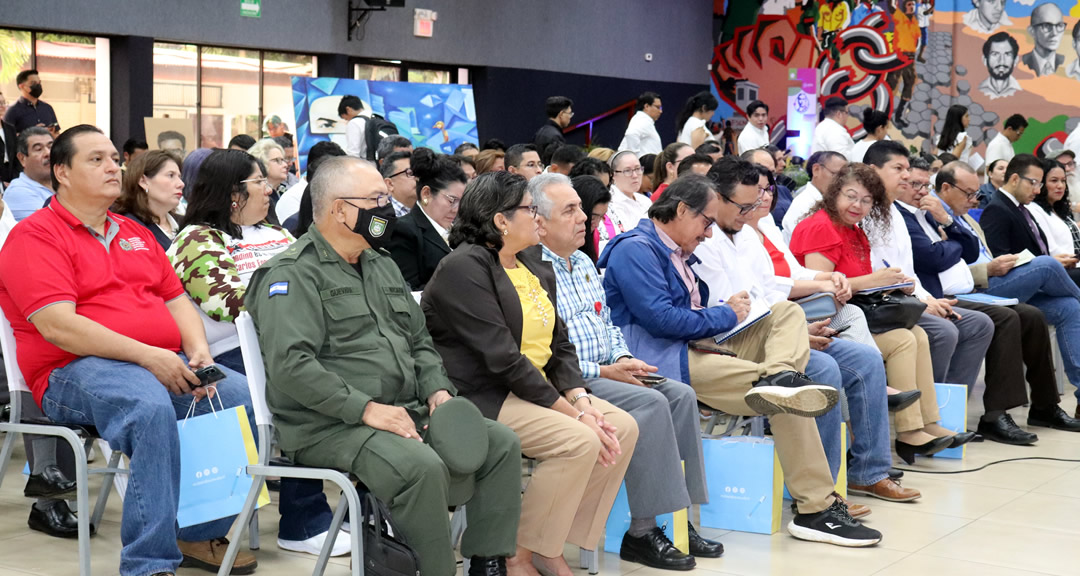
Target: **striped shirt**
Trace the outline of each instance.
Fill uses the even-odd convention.
[[[575,251],[568,261],[542,245],[542,256],[545,261],[551,262],[557,279],[557,304],[558,314],[567,325],[569,338],[576,347],[581,371],[584,378],[600,378],[600,366],[611,364],[622,357],[632,357],[620,329],[611,323],[611,317],[601,279],[593,262],[583,252]]]

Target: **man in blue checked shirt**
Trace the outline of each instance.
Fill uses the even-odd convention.
[[[695,566],[694,556],[714,558],[723,554],[722,544],[704,539],[689,525],[690,556],[678,551],[656,524],[655,517],[707,501],[696,394],[689,385],[653,376],[656,368],[632,357],[618,328],[611,323],[604,290],[595,266],[587,256],[578,250],[585,241],[585,218],[580,199],[567,177],[556,174],[545,174],[530,180],[529,191],[536,206],[543,259],[552,263],[556,276],[558,313],[567,325],[570,338],[577,349],[581,371],[593,393],[631,414],[641,430],[638,449],[627,470],[625,480],[632,522],[622,542],[620,554],[621,559],[661,569],[687,570]]]

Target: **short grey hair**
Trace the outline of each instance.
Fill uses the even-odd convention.
[[[547,194],[547,189],[556,185],[564,185],[572,187],[572,183],[569,177],[556,173],[543,173],[531,179],[528,184],[527,191],[531,195],[533,204],[537,207],[537,214],[546,218],[551,216],[552,202]]]
[[[269,162],[269,154],[271,150],[279,150],[284,157],[284,149],[272,138],[263,138],[250,148],[248,152],[266,166]]]
[[[348,176],[348,171],[352,166],[359,165],[368,166],[375,170],[374,164],[367,160],[348,156],[332,156],[321,159],[314,177],[308,184],[308,189],[311,199],[313,220],[318,221],[326,212],[333,201],[342,195],[342,191],[352,184],[352,178]]]

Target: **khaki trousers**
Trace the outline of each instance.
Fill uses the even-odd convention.
[[[922,429],[925,425],[935,423],[940,419],[937,403],[929,341],[925,332],[921,327],[915,326],[909,330],[899,329],[874,335],[874,339],[884,358],[888,385],[902,391],[917,389],[922,392],[920,399],[913,405],[894,414],[896,432],[905,432]]]
[[[773,306],[771,315],[723,344],[738,355],[734,357],[689,350],[688,358],[691,383],[701,402],[729,414],[751,416],[757,415],[745,402],[744,396],[760,378],[784,371],[803,371],[809,360],[809,340],[805,317],[800,306],[785,300]],[[817,513],[832,504],[833,481],[814,419],[784,414],[777,414],[769,417],[776,449],[788,489],[797,503],[800,513]]]
[[[561,556],[565,542],[590,550],[596,549],[635,447],[638,435],[637,424],[628,413],[599,398],[590,398],[593,404],[616,429],[621,451],[614,465],[605,468],[597,460],[602,445],[596,434],[584,424],[556,411],[521,399],[511,393],[504,402],[497,419],[519,435],[522,454],[539,461],[522,498],[521,515],[517,536],[517,545],[546,557]]]

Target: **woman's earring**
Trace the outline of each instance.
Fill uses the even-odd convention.
[[[509,234],[508,229],[503,228],[502,233],[505,237],[506,236]]]
[[[234,202],[231,203],[231,208],[234,210],[238,208],[238,203],[234,201]]]
[[[422,201],[422,205],[426,206],[429,204],[429,200],[427,199],[423,199]]]

